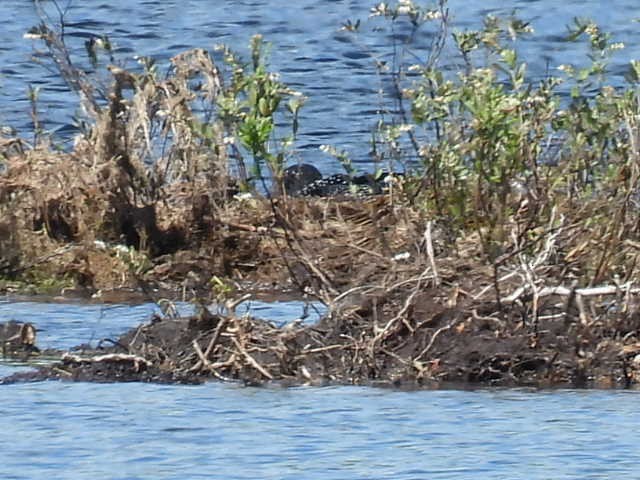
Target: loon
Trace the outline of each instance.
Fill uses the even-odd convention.
[[[323,197],[346,196],[364,197],[384,193],[395,176],[401,176],[402,174],[386,172],[377,178],[369,174],[360,175],[351,177],[345,174],[336,174],[323,178],[321,174],[316,167],[305,163],[285,168],[283,179],[284,188],[288,195],[306,197]]]
[[[300,196],[302,190],[312,183],[322,179],[322,175],[317,168],[309,164],[303,163],[286,168],[283,173],[283,188],[286,193],[291,196]]]

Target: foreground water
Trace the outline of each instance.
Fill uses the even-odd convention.
[[[608,391],[561,391],[541,392],[518,390],[471,391],[399,391],[353,387],[249,388],[233,384],[212,383],[199,386],[175,386],[140,384],[96,384],[47,382],[0,386],[0,428],[3,440],[0,450],[1,479],[77,479],[98,478],[123,479],[347,479],[496,479],[635,478],[640,460],[640,431],[633,427],[640,422],[638,392]],[[114,336],[147,319],[156,310],[152,305],[110,306],[0,301],[0,320],[16,319],[34,322],[46,347],[61,348]],[[252,310],[283,321],[294,319],[302,311],[299,303],[254,303]],[[0,377],[28,367],[0,361]]]
[[[4,441],[0,453],[3,479],[173,479],[395,479],[577,479],[638,478],[640,431],[632,427],[640,422],[637,393],[560,391],[549,393],[513,391],[479,392],[452,391],[400,392],[351,387],[321,388],[261,389],[215,384],[193,387],[183,387],[136,384],[103,385],[51,383],[0,386],[0,427]]]
[[[150,1],[68,2],[64,0],[57,3],[71,6],[66,15],[66,37],[74,62],[91,71],[83,44],[91,36],[107,34],[115,46],[117,63],[135,68],[135,55],[150,56],[158,60],[162,69],[166,69],[169,57],[193,47],[211,48],[223,42],[246,55],[248,41],[253,34],[260,33],[271,43],[270,56],[272,70],[282,73],[282,79],[308,96],[309,100],[302,113],[296,157],[316,163],[326,174],[340,169],[337,161],[319,152],[319,145],[330,144],[347,150],[362,170],[371,169],[370,142],[372,128],[381,118],[376,112],[392,105],[381,101],[377,90],[389,88],[388,83],[381,83],[374,67],[376,59],[393,63],[393,39],[401,43],[408,29],[399,26],[395,33],[374,31],[384,25],[378,22],[365,22],[376,0],[327,1],[237,0],[214,3],[207,0],[175,1]],[[478,29],[486,14],[507,16],[514,11],[535,28],[535,35],[517,43],[533,79],[558,74],[557,67],[567,63],[583,65],[587,62],[585,45],[566,42],[567,28],[576,16],[592,18],[613,35],[613,41],[625,42],[627,48],[614,58],[610,69],[619,82],[631,58],[640,58],[637,22],[637,1],[617,0],[614,8],[598,0],[570,0],[559,2],[551,0],[477,1],[449,0],[453,30]],[[30,84],[40,88],[40,116],[45,128],[56,132],[60,143],[73,134],[72,117],[78,106],[77,98],[66,90],[58,75],[33,62],[31,58],[39,44],[22,38],[24,32],[39,22],[33,3],[20,0],[3,0],[0,4],[0,18],[11,19],[0,27],[0,124],[10,124],[24,132],[32,130],[26,88]],[[427,28],[416,37],[414,47],[404,60],[412,62],[425,58],[434,36]],[[339,30],[348,19],[363,20],[361,36],[356,37]],[[444,66],[454,70],[461,68],[461,62],[446,53],[443,57]],[[58,16],[50,2],[41,2],[54,19]]]

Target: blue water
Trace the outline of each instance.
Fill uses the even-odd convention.
[[[0,386],[0,427],[3,439],[0,457],[3,479],[178,479],[395,479],[585,479],[638,478],[640,460],[638,392],[600,392],[450,391],[398,392],[354,387],[262,389],[213,384],[195,387],[130,384],[107,385],[51,383]]]
[[[160,311],[154,304],[131,305],[107,305],[72,303],[60,303],[18,302],[6,300],[0,300],[0,322],[6,322],[10,320],[33,323],[37,330],[37,345],[42,349],[54,348],[59,349],[68,349],[81,344],[95,343],[105,338],[115,339],[118,335],[135,326],[150,319],[151,315]]]
[[[634,427],[640,422],[639,392],[609,391],[399,391],[353,387],[247,388],[232,384],[213,383],[197,386],[44,382],[28,384],[0,385],[0,479],[81,479],[92,478],[127,479],[349,479],[493,479],[638,478],[640,459],[640,431]],[[146,319],[154,310],[153,305],[113,306],[0,302],[0,319],[14,318],[34,322],[45,346],[62,348],[104,336],[114,336]],[[300,305],[279,302],[258,304],[273,320],[293,319]],[[30,367],[0,361],[0,377]]]
[[[337,161],[318,150],[321,144],[330,144],[348,151],[360,169],[371,169],[370,142],[371,130],[380,118],[376,113],[382,107],[393,107],[392,102],[379,102],[378,89],[389,90],[388,82],[381,82],[374,67],[375,57],[388,62],[393,61],[391,31],[373,31],[385,26],[379,21],[366,21],[374,0],[327,1],[239,0],[220,2],[205,0],[128,1],[114,0],[107,2],[72,2],[67,14],[67,40],[74,61],[90,71],[83,45],[89,36],[107,34],[115,46],[117,62],[127,67],[136,67],[134,55],[153,56],[165,69],[170,57],[192,47],[212,48],[222,42],[245,54],[250,36],[259,32],[271,43],[270,58],[272,69],[281,73],[284,81],[308,96],[309,100],[302,112],[299,136],[293,158],[314,161],[325,174],[340,169]],[[617,0],[614,7],[598,0],[570,0],[559,2],[551,0],[479,1],[449,0],[453,30],[478,29],[485,14],[508,15],[515,10],[520,17],[530,22],[536,34],[516,44],[535,80],[557,72],[557,66],[568,63],[586,65],[586,46],[566,42],[567,27],[575,16],[591,17],[627,47],[614,58],[611,70],[619,82],[631,58],[640,58],[640,31],[633,19],[640,15],[637,2],[630,0]],[[26,90],[28,83],[40,87],[40,116],[48,130],[55,131],[63,145],[73,134],[72,117],[79,103],[55,74],[34,63],[31,58],[39,43],[23,39],[22,34],[40,21],[34,12],[34,3],[21,0],[3,0],[0,4],[0,18],[11,19],[2,23],[0,30],[0,124],[10,124],[23,133],[31,128]],[[425,59],[433,37],[433,29],[425,28],[417,37],[412,54]],[[356,37],[339,30],[347,19],[363,21],[361,35]],[[443,55],[444,65],[456,71],[462,64],[447,52]],[[398,27],[397,38],[407,33],[406,28]],[[50,7],[46,10],[56,19],[55,13]],[[414,62],[408,54],[404,60]]]
[[[640,478],[639,392],[601,391],[437,391],[403,392],[354,387],[259,389],[216,383],[196,387],[129,384],[103,385],[49,382],[0,386],[0,479],[9,479],[289,479],[583,479]],[[74,59],[83,62],[83,42],[92,34],[108,34],[117,48],[117,56],[127,66],[135,66],[134,55],[151,55],[165,65],[170,57],[191,47],[210,48],[224,42],[244,53],[251,34],[260,33],[272,43],[271,64],[284,80],[307,95],[295,156],[315,163],[327,174],[340,168],[335,161],[317,150],[324,143],[347,149],[362,169],[370,168],[369,137],[377,118],[379,84],[371,53],[390,60],[389,32],[374,36],[375,23],[368,24],[359,41],[338,30],[345,19],[365,19],[373,2],[364,1],[256,0],[213,2],[208,0],[111,2],[73,2],[67,17],[67,35]],[[619,78],[630,58],[640,58],[637,2],[522,0],[450,1],[456,29],[475,28],[486,13],[508,14],[514,9],[536,29],[535,36],[518,44],[535,79],[554,73],[559,64],[584,62],[585,48],[562,41],[574,15],[590,16],[628,46],[611,66]],[[38,21],[32,1],[2,0],[0,8],[0,114],[0,124],[10,124],[22,132],[30,131],[26,85],[42,87],[39,106],[46,128],[54,131],[61,142],[73,135],[72,119],[78,101],[61,83],[57,75],[30,61],[34,44],[21,35]],[[0,301],[0,321],[13,319],[35,323],[42,348],[63,348],[113,337],[147,319],[156,310],[154,305],[95,305]],[[280,323],[302,317],[303,304],[252,302],[251,313]],[[0,361],[0,377],[29,367]],[[418,47],[430,44],[426,33],[418,38]],[[314,321],[318,314],[312,311],[308,321]]]
[[[129,329],[149,320],[153,314],[161,314],[156,304],[124,305],[117,304],[109,305],[74,303],[46,303],[31,301],[13,301],[0,299],[0,322],[6,322],[10,320],[33,323],[37,330],[37,342],[40,349],[68,349],[83,344],[90,344],[94,346],[103,339],[115,339]],[[240,304],[237,309],[237,314],[242,315],[247,314],[256,317],[274,321],[277,325],[301,319],[304,323],[316,323],[327,309],[317,303],[306,303],[301,301],[269,302],[252,300]],[[175,306],[180,314],[187,315],[193,312],[193,307],[184,303],[179,303]]]

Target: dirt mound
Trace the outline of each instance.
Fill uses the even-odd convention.
[[[316,325],[292,324],[279,328],[267,321],[244,317],[217,315],[204,308],[195,317],[167,319],[157,318],[128,332],[107,348],[99,351],[63,355],[61,362],[34,372],[9,377],[5,382],[51,379],[94,381],[142,381],[196,383],[211,379],[242,382],[255,385],[277,382],[287,385],[310,384],[355,384],[420,388],[447,385],[628,388],[637,385],[640,375],[639,314],[607,311],[597,318],[581,319],[580,309],[560,292],[549,295],[547,305],[533,322],[516,302],[499,307],[495,304],[461,299],[457,302],[445,297],[443,290],[427,288],[407,293],[401,287],[396,291],[360,296],[358,303],[344,304]],[[573,292],[586,297],[588,292]]]
[[[624,264],[611,263],[595,248],[587,227],[567,213],[551,210],[547,224],[532,228],[525,211],[505,220],[505,236],[498,252],[488,252],[482,229],[461,236],[445,220],[431,217],[402,190],[368,199],[227,198],[197,181],[166,184],[158,201],[148,205],[134,201],[131,176],[110,164],[96,168],[77,154],[52,159],[35,151],[12,158],[0,183],[0,250],[2,277],[29,280],[63,279],[71,287],[115,299],[120,291],[142,292],[156,299],[162,291],[230,306],[246,293],[264,286],[313,296],[328,305],[330,314],[316,326],[291,325],[280,329],[268,322],[234,316],[231,307],[224,316],[204,311],[192,319],[160,319],[132,331],[109,349],[62,357],[60,363],[27,375],[30,379],[51,378],[104,381],[146,381],[195,382],[213,378],[259,384],[263,382],[369,384],[428,386],[451,382],[508,386],[631,386],[637,383],[640,355],[638,324],[638,289],[634,287],[633,241],[618,253],[628,259]],[[5,351],[32,353],[35,343],[23,344],[19,329],[5,334]],[[609,285],[594,282],[606,273],[613,279]]]

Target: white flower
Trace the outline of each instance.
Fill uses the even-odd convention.
[[[406,260],[410,259],[411,256],[409,252],[403,252],[393,256],[392,259],[394,261],[399,261]]]
[[[441,11],[437,10],[430,10],[425,13],[424,16],[426,20],[434,20],[439,19],[443,16],[442,15]]]
[[[372,8],[371,9],[370,17],[378,16],[382,16],[386,14],[388,8],[386,4],[382,1],[381,3]]]
[[[107,246],[105,242],[100,240],[95,240],[94,242],[94,246],[99,249],[106,249]]]
[[[251,192],[243,192],[236,194],[234,197],[235,199],[240,201],[244,200],[248,200],[253,198],[253,196]]]

